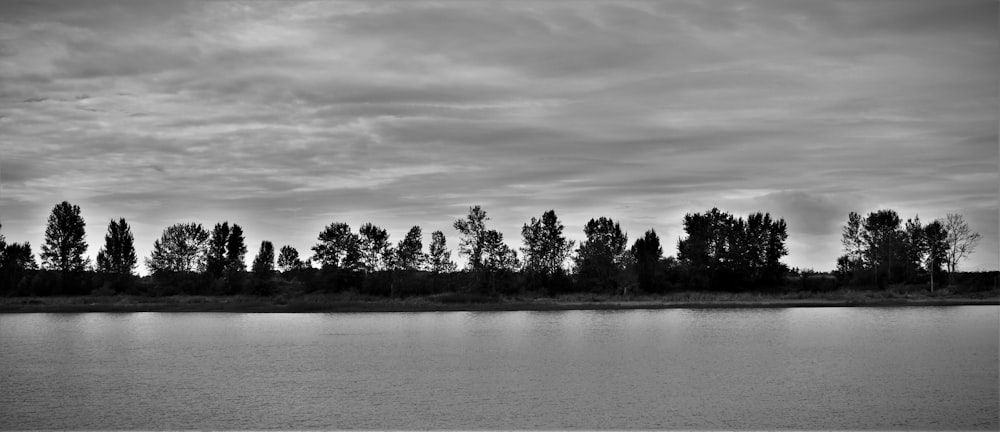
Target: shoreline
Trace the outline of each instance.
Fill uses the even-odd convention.
[[[123,296],[99,298],[91,297],[11,298],[0,299],[0,314],[25,313],[109,313],[178,312],[269,313],[353,313],[378,312],[525,311],[612,310],[705,309],[783,308],[800,307],[925,307],[987,305],[1000,305],[1000,297],[993,295],[982,298],[961,296],[937,297],[912,297],[878,298],[859,296],[840,298],[787,298],[760,296],[748,296],[733,298],[709,295],[702,298],[689,298],[677,299],[672,297],[636,299],[515,299],[484,302],[435,302],[425,298],[401,300],[381,299],[346,299],[322,297],[287,299],[260,297],[207,297],[193,296],[152,298]]]

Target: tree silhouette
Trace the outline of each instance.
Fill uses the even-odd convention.
[[[902,249],[902,240],[903,234],[900,228],[901,220],[894,210],[884,209],[869,214],[862,222],[863,230],[862,237],[866,250],[866,259],[874,269],[878,284],[891,281],[893,276],[892,272],[894,265],[900,264],[898,258]],[[883,272],[887,275],[885,281],[880,277]]]
[[[391,248],[388,240],[389,236],[386,230],[371,223],[366,223],[359,228],[359,247],[362,266],[368,272],[372,272],[385,270],[391,260]]]
[[[178,223],[165,228],[160,239],[155,241],[151,255],[145,262],[151,273],[168,272],[193,272],[202,270],[205,266],[206,246],[210,235],[199,223]]]
[[[623,233],[618,223],[608,218],[601,217],[597,219],[592,219],[584,226],[585,241],[579,246],[575,260],[578,274],[583,285],[593,290],[608,290],[617,291],[619,274],[627,263],[627,235]]]
[[[43,261],[43,268],[65,272],[79,272],[84,270],[90,259],[83,258],[88,245],[86,241],[85,223],[80,214],[80,207],[64,201],[54,207],[48,220],[41,256]]]
[[[485,234],[486,232],[485,221],[489,220],[486,213],[479,205],[470,208],[469,213],[465,219],[461,219],[454,221],[453,226],[461,235],[459,247],[459,254],[468,257],[468,267],[475,272],[479,271],[483,264],[482,256],[485,243]]]
[[[447,273],[455,271],[456,267],[455,263],[451,261],[451,251],[447,249],[445,235],[440,231],[434,231],[432,234],[432,240],[429,246],[429,251],[427,263],[429,270],[435,274],[442,273]]]
[[[715,208],[706,212],[685,215],[683,224],[687,237],[678,241],[678,259],[687,270],[689,278],[689,285],[696,289],[710,288],[721,289],[736,289],[780,284],[787,269],[779,260],[788,253],[785,244],[787,237],[787,225],[783,219],[773,220],[769,214],[759,212],[749,215],[746,220]]]
[[[948,259],[948,232],[940,221],[934,221],[926,226],[923,233],[925,249],[924,259],[926,268],[930,275],[931,279],[931,291],[933,291],[935,278],[941,272],[942,266],[946,264]]]
[[[129,226],[124,218],[120,218],[117,222],[112,219],[109,223],[104,245],[97,255],[97,269],[101,272],[115,275],[120,279],[131,275],[137,263],[137,257],[134,246],[134,238]]]
[[[395,259],[396,267],[403,270],[416,270],[420,268],[424,261],[424,256],[422,252],[422,229],[418,226],[413,226],[408,232],[404,239],[400,241],[396,248],[396,257]]]
[[[274,270],[274,262],[275,258],[273,245],[270,241],[264,240],[262,242],[257,255],[254,260],[252,269],[255,276],[259,278],[265,278],[271,274]]]
[[[944,228],[947,232],[946,242],[947,246],[946,261],[948,272],[952,274],[957,271],[959,263],[973,253],[981,237],[979,233],[971,231],[968,224],[964,220],[963,216],[959,214],[948,214],[942,223]]]
[[[561,271],[566,260],[571,253],[574,243],[566,239],[563,235],[564,226],[558,219],[553,209],[543,213],[541,219],[533,219],[522,227],[524,264],[526,270],[543,275],[551,275]]]
[[[298,251],[293,247],[289,245],[286,245],[281,248],[277,261],[278,268],[283,272],[287,272],[292,270],[296,270],[304,267],[304,263],[300,260]]]
[[[241,226],[233,223],[226,246],[226,268],[229,273],[240,273],[246,270],[245,256],[247,252],[244,235]]]
[[[663,252],[659,238],[654,230],[650,229],[645,233],[643,237],[636,240],[631,249],[632,254],[635,260],[635,264],[639,289],[648,292],[654,292],[659,291],[657,281],[657,272],[659,268]]]
[[[361,267],[358,236],[351,232],[350,227],[344,222],[332,223],[323,230],[318,237],[319,243],[312,247],[314,253],[313,260],[317,262],[323,267],[329,267],[334,269],[355,270]]]
[[[227,250],[230,234],[230,227],[228,221],[224,222],[218,223],[213,227],[210,240],[208,244],[208,249],[206,259],[206,272],[216,278],[221,277],[225,274],[227,265]]]

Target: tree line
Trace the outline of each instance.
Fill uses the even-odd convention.
[[[676,243],[677,257],[665,257],[659,235],[651,228],[631,244],[617,221],[604,217],[589,220],[582,229],[586,239],[577,244],[564,236],[565,227],[552,209],[522,226],[522,247],[516,251],[507,245],[501,232],[488,227],[489,216],[480,206],[471,206],[467,215],[451,224],[459,236],[458,254],[467,260],[462,270],[452,261],[444,231],[433,231],[425,253],[422,228],[414,225],[398,243],[391,243],[387,230],[368,222],[355,231],[345,222],[333,222],[320,230],[310,258],[303,258],[290,244],[277,249],[271,241],[263,240],[248,269],[246,265],[247,246],[242,226],[224,220],[209,229],[199,223],[179,223],[166,227],[143,262],[150,276],[140,278],[134,273],[139,263],[130,226],[123,217],[109,222],[102,246],[92,264],[87,256],[86,225],[77,206],[64,201],[53,208],[48,220],[38,266],[28,243],[7,243],[0,233],[0,295],[39,295],[127,294],[149,295],[217,295],[355,291],[366,295],[395,297],[456,292],[487,296],[524,294],[553,295],[575,292],[614,294],[659,293],[680,290],[760,291],[805,288],[811,272],[791,269],[780,260],[787,255],[787,223],[761,211],[744,217],[713,209],[683,216],[684,237]],[[832,286],[843,285],[885,287],[890,284],[948,284],[960,261],[971,254],[980,238],[959,215],[949,214],[946,218],[923,226],[918,217],[903,223],[893,210],[880,210],[863,217],[852,211],[841,235],[845,254],[838,259]]]

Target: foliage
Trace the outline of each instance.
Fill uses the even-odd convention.
[[[455,263],[451,261],[451,251],[447,249],[445,235],[440,231],[434,231],[432,234],[432,240],[429,246],[429,251],[427,259],[427,266],[428,270],[434,273],[447,273],[454,272],[457,267]]]
[[[748,216],[746,220],[714,208],[703,213],[686,214],[683,223],[687,237],[678,241],[678,259],[685,266],[688,273],[688,283],[695,289],[719,289],[730,290],[742,288],[756,288],[771,287],[781,283],[788,268],[779,260],[786,255],[787,225],[783,219],[772,220],[769,214],[757,212]]]
[[[663,257],[663,252],[659,238],[654,230],[650,229],[645,233],[643,237],[636,240],[631,249],[637,276],[638,288],[645,292],[660,292],[661,269],[660,262]]]
[[[388,240],[389,236],[386,230],[376,226],[371,223],[366,223],[360,227],[358,237],[359,241],[358,246],[360,253],[362,268],[369,273],[388,269],[391,262],[393,252]]]
[[[209,233],[199,223],[178,223],[164,229],[160,239],[155,241],[151,255],[146,261],[146,265],[151,273],[170,272],[195,272],[204,270],[205,266],[206,248],[209,237]]]
[[[485,221],[489,220],[486,213],[479,205],[470,208],[469,213],[465,219],[461,219],[454,221],[453,226],[461,235],[459,247],[459,254],[468,257],[468,268],[475,272],[479,271],[483,264],[482,257],[486,239],[485,237],[487,230],[485,226]]]
[[[277,261],[278,268],[283,272],[288,272],[306,267],[305,265],[299,257],[298,251],[293,247],[289,245],[286,245],[281,248]]]
[[[57,270],[64,272],[79,272],[84,270],[90,260],[84,257],[88,245],[86,241],[85,223],[80,214],[80,207],[64,201],[54,207],[48,220],[41,255],[43,268]]]
[[[553,209],[543,213],[541,219],[531,218],[530,222],[525,224],[522,229],[524,262],[525,270],[544,276],[549,276],[561,271],[574,246],[574,242],[567,240],[563,234],[564,226],[558,219]]]
[[[621,229],[619,224],[608,218],[602,217],[597,219],[592,219],[584,226],[585,241],[580,244],[575,259],[576,268],[580,284],[586,289],[594,291],[617,291],[619,287],[619,277],[629,260],[627,249],[627,236]]]
[[[314,254],[313,259],[323,267],[328,267],[333,269],[354,270],[361,268],[361,255],[358,236],[351,232],[350,228],[346,223],[339,222],[328,225],[318,236],[319,243],[312,247]]]
[[[134,238],[129,226],[124,218],[120,218],[118,222],[111,220],[109,224],[104,246],[97,255],[97,268],[99,272],[106,273],[120,277],[130,276],[138,261],[134,246]]]
[[[275,258],[273,245],[270,241],[264,240],[261,244],[258,253],[253,262],[252,270],[256,277],[260,278],[269,276],[274,270],[274,262]]]
[[[422,229],[418,226],[413,226],[408,232],[403,240],[400,241],[395,250],[394,267],[401,270],[416,270],[420,269],[424,262],[425,258],[422,252],[423,247],[422,242]]]

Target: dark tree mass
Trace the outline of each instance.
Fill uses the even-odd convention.
[[[141,277],[134,274],[137,260],[132,230],[124,218],[110,221],[93,268],[85,255],[87,248],[85,226],[79,207],[64,201],[54,207],[47,222],[39,269],[29,243],[9,243],[0,232],[0,296],[137,294],[142,295],[286,295],[345,292],[377,297],[438,296],[445,301],[474,301],[505,296],[550,296],[576,292],[625,297],[683,291],[759,291],[828,290],[842,286],[875,289],[904,286],[930,289],[991,289],[997,273],[958,273],[958,263],[973,252],[980,237],[955,213],[925,225],[917,216],[904,222],[894,210],[884,209],[864,215],[851,211],[842,230],[843,255],[837,260],[835,272],[824,274],[807,269],[790,269],[783,262],[788,237],[786,221],[758,211],[743,218],[715,208],[683,216],[683,236],[677,240],[676,256],[666,256],[659,233],[651,228],[628,246],[628,236],[617,221],[607,217],[591,218],[582,228],[585,238],[575,249],[554,209],[522,224],[520,255],[508,245],[502,233],[487,226],[488,214],[481,206],[471,206],[466,216],[451,223],[459,237],[458,255],[467,258],[464,270],[457,268],[443,231],[433,231],[425,252],[422,227],[413,225],[402,239],[393,244],[387,230],[372,223],[362,224],[355,233],[346,222],[333,222],[320,231],[311,258],[302,258],[294,247],[285,244],[276,252],[273,242],[263,240],[247,270],[245,235],[240,225],[226,221],[215,224],[210,233],[199,223],[178,223],[165,228],[144,261],[150,275]]]

